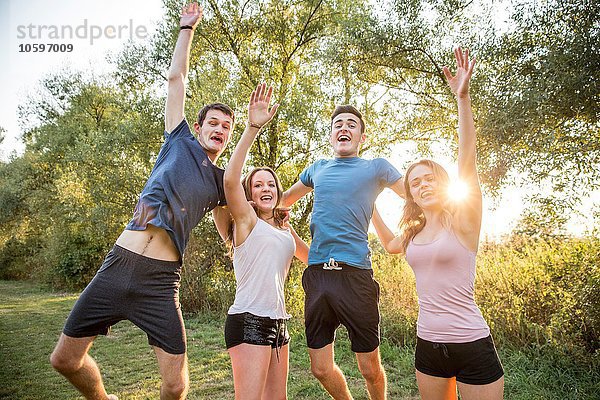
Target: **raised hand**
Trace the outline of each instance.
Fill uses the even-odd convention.
[[[180,21],[180,26],[191,26],[195,28],[202,18],[203,14],[203,8],[194,2],[182,8],[181,16]]]
[[[443,71],[448,84],[452,92],[458,97],[463,98],[469,96],[469,84],[473,71],[476,60],[475,59],[469,60],[469,50],[467,49],[463,50],[459,47],[454,50],[457,67],[456,75],[452,75],[448,67],[444,66]]]
[[[276,112],[279,104],[272,105],[271,111],[269,107],[273,90],[273,87],[266,88],[266,82],[258,85],[251,95],[248,107],[248,121],[251,126],[254,125],[262,127],[272,119]]]

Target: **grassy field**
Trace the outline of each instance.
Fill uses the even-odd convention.
[[[0,281],[0,399],[72,399],[81,398],[75,390],[49,366],[48,359],[66,317],[76,298],[76,294],[53,293],[29,283]],[[566,359],[552,356],[540,350],[517,351],[503,348],[499,350],[506,372],[506,399],[595,399],[600,391],[600,372],[585,365],[577,365]],[[144,334],[127,321],[116,325],[109,336],[98,338],[91,352],[101,367],[107,389],[125,399],[158,399],[159,377],[153,353],[148,345]],[[233,389],[229,359],[224,347],[222,318],[201,316],[186,318],[191,378],[190,399],[233,399]],[[288,394],[290,399],[325,399],[329,398],[311,374],[303,334],[301,321],[292,321],[291,363]],[[381,347],[384,365],[388,374],[390,399],[418,399],[412,364],[413,348],[392,346],[384,340]],[[336,358],[348,378],[350,387],[356,399],[367,399],[363,382],[343,331],[339,331]]]

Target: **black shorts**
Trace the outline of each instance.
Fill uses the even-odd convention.
[[[335,338],[335,331],[340,325],[344,325],[347,329],[353,353],[364,353],[373,351],[380,345],[380,317],[378,304],[380,292],[379,285],[373,278],[373,269],[360,269],[340,263],[342,270],[324,270],[322,265],[313,265],[305,269],[302,278],[302,283],[305,293],[305,328],[308,348],[319,349],[333,342]]]
[[[272,348],[280,348],[284,345],[289,343],[290,339],[286,324],[286,320],[282,319],[273,319],[266,317],[257,316],[250,313],[246,312],[238,314],[228,314],[225,325],[225,340],[227,349],[243,343],[268,346]]]
[[[129,320],[141,329],[148,335],[148,344],[159,347],[170,354],[183,354],[186,350],[185,330],[179,300],[179,287],[181,268],[180,261],[165,261],[149,258],[115,245],[109,253],[95,276],[79,297],[67,320],[63,331],[65,335],[72,337],[87,337],[107,334],[111,326],[122,320]]]
[[[490,336],[472,342],[464,343],[438,343],[427,341],[417,337],[417,345],[415,355],[415,368],[420,372],[427,375],[445,378],[455,377],[458,382],[474,385],[483,385],[495,382],[504,375],[503,369],[497,354],[492,338]]]

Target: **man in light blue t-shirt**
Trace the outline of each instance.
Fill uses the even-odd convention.
[[[317,161],[305,169],[300,175],[300,180],[284,193],[282,204],[289,206],[311,191],[315,190],[313,210],[310,227],[312,239],[309,254],[309,266],[304,272],[302,280],[305,293],[305,326],[312,371],[329,393],[336,399],[352,399],[345,377],[335,362],[333,347],[336,329],[342,324],[346,327],[362,374],[366,380],[368,391],[372,399],[386,399],[386,378],[379,354],[379,285],[373,278],[367,232],[376,198],[385,187],[389,187],[403,197],[404,193],[400,173],[385,159],[366,160],[357,156],[360,146],[365,140],[365,125],[361,114],[354,106],[344,105],[336,108],[332,115],[330,141],[335,155],[334,159]]]

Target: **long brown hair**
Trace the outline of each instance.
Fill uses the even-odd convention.
[[[405,192],[405,203],[402,216],[399,225],[401,233],[401,243],[404,254],[405,253],[409,243],[426,225],[426,220],[423,211],[416,203],[410,192],[410,187],[409,176],[413,169],[419,165],[423,165],[430,168],[438,185],[437,193],[442,194],[442,225],[447,229],[451,229],[452,216],[453,210],[451,205],[448,200],[447,191],[450,181],[448,174],[442,166],[434,161],[426,159],[424,159],[410,165],[407,170],[403,181]]]
[[[277,227],[282,228],[284,223],[284,217],[283,213],[279,212],[279,205],[283,196],[283,191],[281,183],[275,171],[271,168],[266,166],[257,167],[250,171],[242,180],[242,184],[247,201],[252,201],[252,179],[254,175],[260,171],[267,171],[273,176],[276,185],[277,201],[273,210],[273,218]],[[232,255],[233,245],[233,222],[229,225],[228,236],[226,240],[227,246],[229,249],[230,255]],[[257,207],[253,206],[254,210],[260,219]]]

